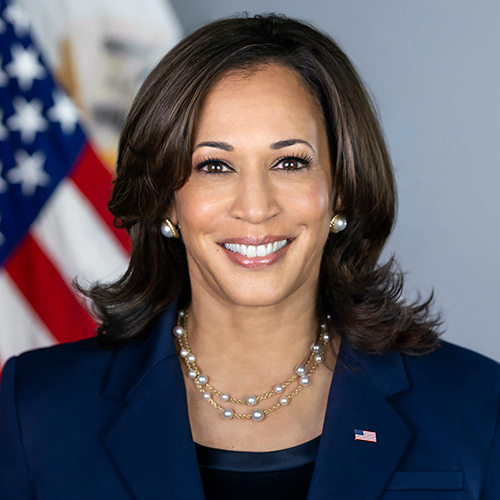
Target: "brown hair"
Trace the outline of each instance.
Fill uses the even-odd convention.
[[[115,224],[128,230],[132,244],[130,265],[122,278],[110,285],[96,284],[88,290],[79,289],[93,300],[95,316],[100,320],[98,335],[104,345],[114,345],[144,332],[151,321],[177,297],[184,303],[189,300],[190,293],[185,251],[182,240],[166,239],[160,233],[161,221],[171,202],[174,192],[186,182],[191,172],[192,133],[203,98],[221,76],[232,70],[254,70],[265,64],[276,63],[295,71],[321,107],[329,140],[334,185],[336,189],[335,206],[341,205],[349,224],[344,232],[330,236],[325,246],[321,270],[318,298],[318,316],[330,315],[329,326],[357,346],[373,353],[396,349],[413,354],[430,351],[437,346],[439,321],[429,311],[432,297],[422,303],[406,304],[402,299],[403,277],[392,259],[385,265],[377,265],[380,253],[393,227],[396,201],[394,176],[386,145],[371,101],[360,79],[348,58],[331,38],[305,23],[277,15],[259,15],[219,20],[204,26],[185,38],[163,58],[146,79],[134,101],[121,136],[113,194],[108,208],[115,217]]]

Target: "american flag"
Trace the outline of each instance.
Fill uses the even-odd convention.
[[[355,429],[354,432],[355,440],[365,441],[372,442],[377,442],[377,439],[376,432],[364,430]]]
[[[24,350],[87,337],[94,335],[95,325],[71,286],[72,279],[76,276],[83,282],[113,280],[124,271],[128,260],[129,240],[124,231],[115,229],[112,224],[112,217],[106,210],[112,179],[111,173],[99,160],[89,144],[79,123],[78,111],[64,92],[57,86],[31,37],[29,17],[18,2],[0,0],[0,368],[7,358]]]

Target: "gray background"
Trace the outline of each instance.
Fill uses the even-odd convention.
[[[493,0],[466,1],[462,0],[314,0],[171,0],[186,33],[211,20],[244,11],[251,13],[278,12],[306,20],[332,35],[350,57],[375,98],[395,166],[400,197],[398,222],[385,254],[395,252],[407,273],[407,289],[410,296],[418,290],[425,294],[434,287],[437,296],[436,307],[444,312],[447,330],[444,339],[466,346],[500,360],[499,319],[500,240],[498,218],[500,211],[498,190],[500,186],[500,64],[500,2]]]

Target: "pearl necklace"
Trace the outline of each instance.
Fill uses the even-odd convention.
[[[180,346],[179,355],[184,361],[187,367],[189,377],[193,381],[205,400],[209,402],[214,408],[221,412],[226,419],[238,418],[243,419],[251,419],[258,422],[263,420],[266,415],[288,404],[292,398],[296,396],[303,387],[310,386],[310,377],[323,360],[325,349],[330,337],[326,330],[326,324],[321,324],[319,338],[311,345],[311,351],[304,363],[297,367],[294,374],[285,382],[275,385],[272,390],[258,396],[252,395],[248,396],[244,399],[233,398],[227,393],[219,391],[209,383],[208,377],[201,372],[196,364],[196,357],[192,352],[188,341],[187,322],[187,308],[178,312],[178,321],[173,330],[174,337],[178,340]],[[279,402],[265,410],[255,409],[250,413],[236,413],[231,409],[223,407],[214,400],[213,396],[217,396],[224,402],[229,402],[240,405],[254,406],[259,402],[265,400],[275,395],[280,395]],[[298,377],[298,385],[289,395],[284,395],[285,389],[293,383]]]

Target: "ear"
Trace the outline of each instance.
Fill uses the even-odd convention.
[[[177,200],[176,193],[174,192],[172,197],[169,198],[168,204],[163,214],[164,219],[168,219],[169,223],[171,223],[177,231],[172,231],[177,234],[172,235],[176,238],[180,237],[179,231],[180,233],[180,226],[179,221],[180,217],[179,208],[180,208]],[[162,221],[162,229],[163,227],[164,221]]]
[[[342,212],[344,208],[344,205],[342,201],[342,197],[340,193],[334,193],[335,206],[334,206],[333,210],[333,214],[332,216],[339,213],[343,213]]]
[[[170,205],[165,214],[165,218],[167,218],[176,226],[178,226],[179,222],[178,220],[176,203],[175,198],[175,196],[172,200]]]

